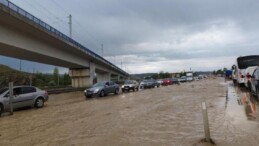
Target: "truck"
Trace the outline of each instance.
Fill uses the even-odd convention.
[[[193,81],[194,77],[193,79],[193,72],[186,72],[186,80],[189,81]]]

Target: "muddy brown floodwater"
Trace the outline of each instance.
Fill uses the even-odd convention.
[[[208,146],[212,144],[206,143],[202,143],[200,139],[204,138],[201,102],[206,100],[207,104],[212,139],[215,141],[216,145],[229,146],[234,146],[259,145],[259,137],[258,113],[256,110],[258,106],[257,101],[247,93],[240,90],[229,82],[225,83],[223,79],[217,78],[181,84],[180,86],[175,85],[126,93],[117,95],[111,95],[101,98],[94,98],[87,101],[83,95],[83,92],[79,92],[51,95],[49,100],[44,108],[38,109],[33,108],[29,109],[16,111],[13,116],[5,116],[0,118],[0,145],[8,146],[9,145],[38,145],[42,146],[51,145],[76,145],[99,146],[197,146],[201,145]],[[226,90],[228,86],[228,95],[230,96],[226,97]]]

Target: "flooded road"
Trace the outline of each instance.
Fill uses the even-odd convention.
[[[120,94],[86,100],[82,92],[77,92],[62,94],[52,95],[44,108],[40,109],[32,109],[16,111],[13,116],[0,117],[0,145],[54,145],[76,145],[99,146],[197,146],[201,145],[208,146],[212,144],[199,142],[204,138],[201,104],[202,101],[206,101],[207,105],[211,132],[211,136],[217,145],[228,146],[259,145],[258,114],[258,102],[247,93],[240,90],[229,82],[225,83],[222,78],[217,78],[181,84],[180,86],[175,85]],[[226,95],[228,87],[228,98]]]

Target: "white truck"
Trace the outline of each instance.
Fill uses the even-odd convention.
[[[186,72],[186,80],[189,81],[193,81],[194,77],[193,79],[193,72]]]

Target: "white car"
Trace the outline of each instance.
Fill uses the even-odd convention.
[[[250,92],[251,90],[251,76],[256,68],[256,66],[251,66],[253,67],[248,67],[245,71],[245,78],[244,81],[245,79],[244,83],[245,81],[245,86]]]

